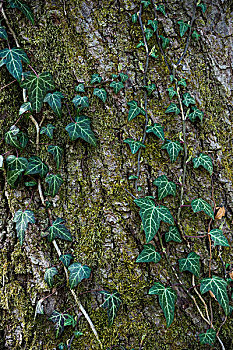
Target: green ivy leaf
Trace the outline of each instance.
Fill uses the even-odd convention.
[[[55,197],[64,181],[63,180],[60,174],[51,174],[46,177],[45,181],[48,185],[47,192],[47,194],[53,197]]]
[[[199,339],[201,344],[208,344],[212,346],[215,342],[216,338],[216,331],[213,329],[209,329],[205,332],[207,333],[203,333],[199,334]]]
[[[135,12],[132,16],[132,23],[136,23],[138,19],[138,14],[136,13]]]
[[[194,122],[197,119],[195,118],[199,118],[201,122],[203,119],[204,113],[195,106],[192,106],[192,108],[193,112],[188,114],[190,121]]]
[[[48,166],[44,163],[42,161],[38,156],[33,156],[29,158],[29,160],[28,165],[26,170],[25,175],[30,175],[39,174],[41,178],[42,177],[45,177],[47,174],[49,170]]]
[[[13,171],[8,171],[7,174],[7,181],[8,183],[12,188],[16,188],[22,177],[23,170],[11,170]]]
[[[158,58],[160,56],[157,54],[158,52],[155,48],[154,46],[149,54],[150,56],[154,58]]]
[[[67,313],[63,313],[64,319],[65,317],[64,326],[70,326],[75,327],[77,323],[77,321],[72,317],[74,316],[72,316]]]
[[[178,85],[185,87],[187,86],[186,81],[183,77],[179,82],[178,80]]]
[[[201,280],[201,284],[200,289],[202,295],[208,291],[211,291],[214,295],[217,300],[222,307],[226,315],[228,315],[230,310],[229,307],[229,301],[227,293],[227,283],[224,279],[217,276],[213,276],[212,278],[205,278]]]
[[[104,88],[100,88],[99,90],[99,88],[95,88],[93,94],[100,98],[105,104],[107,97],[107,93],[105,89]]]
[[[43,104],[43,102],[47,92],[51,90],[54,90],[55,88],[52,76],[49,72],[44,72],[37,75],[33,73],[28,73],[24,79],[21,83],[21,86],[26,89],[27,89],[29,98],[29,100],[31,103],[32,110],[34,110],[38,113],[40,112]]]
[[[195,40],[198,40],[200,36],[200,33],[199,35],[195,29],[192,34],[192,38]]]
[[[53,137],[53,133],[55,128],[56,127],[51,124],[47,124],[47,126],[46,127],[42,127],[40,133],[41,134],[46,134],[51,140]]]
[[[93,84],[97,83],[101,83],[102,79],[102,77],[98,74],[93,74],[91,77],[91,82],[89,83]]]
[[[156,251],[154,245],[150,244],[146,244],[145,246],[144,244],[144,248],[143,250],[139,255],[136,261],[137,263],[144,262],[151,262],[158,263],[161,259],[161,255],[157,252]]]
[[[28,5],[23,2],[24,1],[18,0],[8,0],[8,2],[11,8],[16,8],[20,10],[31,22],[33,25],[34,23],[34,16],[31,10]]]
[[[141,114],[144,115],[145,115],[145,111],[141,108],[138,106],[136,101],[133,100],[127,103],[130,107],[128,116],[128,120],[130,121],[136,117]]]
[[[146,8],[152,3],[148,0],[141,0],[141,4],[142,3],[144,8]]]
[[[49,232],[48,237],[48,238],[50,242],[57,238],[69,241],[72,241],[72,238],[70,232],[66,227],[64,224],[64,219],[58,218],[57,218],[48,229],[47,231]]]
[[[192,200],[191,205],[194,212],[195,213],[201,211],[203,211],[214,220],[214,213],[212,208],[210,204],[209,204],[204,200],[200,198],[198,199],[196,199]]]
[[[165,149],[166,149],[169,155],[171,162],[175,162],[178,156],[180,151],[183,150],[183,147],[181,146],[179,142],[175,141],[166,140],[162,147],[160,148]]]
[[[180,27],[180,36],[183,37],[183,36],[190,27],[190,25],[184,22],[183,21],[183,20],[179,21],[178,22],[178,23]]]
[[[175,196],[176,194],[176,184],[168,180],[166,175],[162,175],[158,177],[157,178],[157,179],[152,183],[158,187],[158,199],[160,200],[164,198],[169,195],[171,195]]]
[[[159,138],[163,140],[163,142],[165,138],[164,137],[164,133],[163,128],[160,124],[156,123],[155,122],[153,126],[147,126],[146,131],[148,133],[152,132],[153,133]]]
[[[90,126],[91,121],[90,120],[87,116],[78,116],[75,118],[75,122],[73,122],[67,125],[65,129],[69,134],[70,139],[72,140],[76,140],[77,138],[81,138],[87,142],[95,146],[96,146],[96,139],[94,134]]]
[[[22,157],[17,157],[13,155],[9,155],[6,160],[8,170],[17,170],[22,171],[26,170],[26,169],[28,165],[28,160],[26,158]]]
[[[161,12],[165,17],[166,15],[165,9],[164,5],[161,4],[157,6],[156,10]]]
[[[151,25],[154,31],[155,33],[158,27],[158,21],[156,20],[148,20],[148,25]]]
[[[70,264],[72,259],[73,259],[73,256],[70,254],[63,254],[65,255],[60,255],[59,260],[63,263],[66,268],[68,268]]]
[[[212,161],[210,157],[202,153],[199,156],[193,159],[194,168],[198,168],[199,166],[203,166],[210,174],[211,176],[213,172],[213,166]]]
[[[19,132],[17,136],[18,136],[19,146],[19,148],[23,149],[24,148],[25,148],[28,142],[28,138],[26,134],[22,132]]]
[[[151,96],[152,92],[156,89],[156,85],[154,83],[152,84],[147,85],[149,86],[144,86],[144,87],[147,91],[149,96]]]
[[[84,96],[76,95],[73,99],[72,101],[74,104],[76,108],[80,106],[83,108],[88,107],[89,107],[89,100],[87,96]]]
[[[164,36],[161,35],[159,36],[162,40],[162,48],[165,49],[167,48],[170,42],[170,39],[164,37]]]
[[[99,293],[103,295],[104,295],[104,303],[100,306],[102,307],[106,309],[107,309],[108,321],[110,327],[112,325],[117,314],[117,313],[122,301],[121,300],[120,295],[116,290],[111,293],[107,291],[100,291]]]
[[[187,108],[190,104],[194,104],[196,103],[194,98],[188,93],[184,93],[186,94],[183,94],[183,103]]]
[[[154,30],[149,27],[150,28],[145,28],[145,32],[144,30],[145,36],[147,41],[150,40],[151,37],[153,37],[154,31]]]
[[[3,58],[5,64],[9,72],[16,80],[21,81],[23,69],[22,68],[22,61],[28,64],[30,63],[30,62],[26,54],[22,49],[18,48],[14,48],[10,49],[11,48],[8,48],[0,50],[0,58]]]
[[[140,148],[141,147],[145,148],[146,147],[142,142],[133,140],[134,139],[128,138],[123,141],[128,144],[130,147],[132,154],[138,153],[137,152]]]
[[[57,273],[58,275],[58,271],[56,267],[53,267],[46,269],[44,277],[45,282],[47,283],[50,288],[54,287],[53,286],[54,281],[54,277]]]
[[[165,233],[165,241],[168,242],[173,241],[179,243],[183,242],[182,241],[182,239],[179,232],[178,228],[175,226],[173,225],[169,227],[169,231]]]
[[[17,148],[20,148],[18,137],[18,135],[20,132],[19,128],[15,126],[12,126],[9,131],[5,133],[5,139],[6,143]]]
[[[154,295],[152,294],[158,295],[160,305],[163,311],[164,315],[166,319],[167,327],[169,327],[172,323],[174,319],[175,304],[177,297],[177,295],[175,291],[170,287],[165,287],[159,282],[155,282],[153,286],[151,287],[149,291],[149,295]]]
[[[87,266],[86,265],[82,265],[79,263],[74,263],[68,267],[69,273],[70,271],[69,280],[70,288],[72,289],[76,287],[83,279],[88,278],[89,278],[91,273],[91,269]]]
[[[55,163],[56,161],[57,169],[59,169],[61,162],[63,154],[63,149],[61,147],[54,145],[50,145],[48,148],[48,152],[52,154],[54,158]]]
[[[196,252],[192,252],[188,254],[187,258],[179,259],[179,268],[181,272],[185,271],[189,271],[190,272],[194,275],[198,277],[199,277],[200,271],[200,256],[195,253]]]
[[[31,103],[29,102],[25,102],[27,103],[23,103],[20,108],[19,113],[19,115],[21,115],[25,113],[25,112],[29,112],[33,109],[31,109]]]
[[[55,327],[56,333],[56,337],[60,336],[64,330],[65,319],[62,313],[61,313],[56,310],[54,310],[49,319],[49,320],[53,322]]]
[[[146,45],[144,43],[141,39],[140,41],[136,47],[137,48],[139,48]]]
[[[177,95],[177,93],[174,89],[173,87],[169,87],[167,90],[169,94],[169,97],[172,98]],[[169,105],[168,109],[170,107]]]
[[[34,224],[35,223],[35,219],[33,211],[29,210],[22,211],[20,208],[15,214],[13,220],[16,224],[17,237],[19,238],[20,245],[22,245],[24,240],[25,234],[25,232],[28,228],[28,224],[30,223]]]
[[[45,102],[47,102],[57,116],[61,117],[62,113],[61,106],[61,99],[64,98],[63,94],[60,92],[57,91],[53,93],[49,93],[45,96],[44,101]]]
[[[35,181],[28,181],[30,182],[26,182],[23,184],[27,187],[32,187],[37,186],[37,182]]]
[[[180,109],[178,107],[175,103],[171,103],[167,108],[165,111],[165,113],[175,113],[177,116],[180,112]]]
[[[8,36],[5,28],[6,27],[0,26],[0,38],[2,38],[6,40],[8,40]]]
[[[207,6],[206,8],[206,4],[202,3],[201,3],[196,6],[199,7],[200,7],[203,13],[205,13]]]
[[[82,83],[78,84],[75,88],[75,91],[80,92],[85,92],[85,90],[84,83]]]
[[[228,242],[228,241],[224,235],[222,230],[220,229],[212,229],[209,233],[211,238],[214,242],[214,246],[220,245],[218,246],[225,246],[229,247],[230,246]]]
[[[37,314],[39,314],[43,315],[44,313],[44,306],[42,304],[44,300],[45,299],[41,299],[37,302],[36,306],[35,315],[34,319],[35,319]]]
[[[110,83],[110,87],[112,87],[116,95],[123,87],[124,89],[124,84],[122,82],[116,81],[114,81]]]
[[[127,74],[123,73],[119,73],[120,78],[122,83],[123,83],[129,79],[127,78],[129,78]]]

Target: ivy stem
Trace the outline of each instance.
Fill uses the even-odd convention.
[[[12,84],[17,81],[16,79],[6,85],[0,88],[0,91],[6,88]]]
[[[196,288],[195,281],[195,277],[193,273],[192,276],[192,283],[194,291],[195,291],[199,298],[202,302],[204,306],[206,313],[207,318],[209,322],[210,323],[211,323],[210,319],[207,305],[202,297]]]
[[[20,46],[15,33],[10,24],[3,8],[3,4],[1,1],[0,5],[0,9],[2,13],[4,20],[5,20],[8,27],[12,35],[13,36],[17,47],[21,47]]]
[[[39,76],[32,66],[30,65],[28,65],[33,72],[36,76],[36,77],[40,77]]]

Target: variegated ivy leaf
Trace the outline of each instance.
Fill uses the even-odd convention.
[[[156,20],[148,20],[148,25],[151,25],[154,31],[155,33],[158,27],[158,21]]]
[[[178,85],[185,87],[187,86],[186,80],[183,78],[179,81],[178,80]]]
[[[37,315],[38,314],[42,314],[43,316],[44,312],[44,306],[42,304],[44,300],[45,299],[41,299],[37,302],[36,307],[34,319],[35,321],[35,319]]]
[[[167,90],[169,94],[169,97],[172,98],[177,95],[177,93],[174,89],[173,87],[169,87]],[[168,109],[170,107],[169,105]]]
[[[212,278],[205,278],[201,280],[201,284],[200,288],[201,294],[203,294],[209,291],[211,291],[214,295],[217,300],[222,307],[226,315],[228,315],[230,310],[229,305],[229,300],[227,292],[227,283],[224,279],[217,276],[213,276]]]
[[[145,245],[143,250],[139,255],[136,261],[137,263],[144,262],[152,262],[156,263],[160,261],[161,260],[161,256],[156,250],[153,244],[147,244]]]
[[[128,80],[128,75],[124,73],[119,73],[119,77],[120,77],[122,83],[123,83]]]
[[[209,156],[202,153],[199,156],[193,159],[194,168],[198,168],[199,166],[203,166],[210,174],[211,176],[213,172],[213,166],[211,158]]]
[[[170,158],[171,162],[175,162],[178,156],[180,151],[184,149],[183,148],[179,142],[175,141],[166,140],[162,147],[160,148],[165,149],[166,149]]]
[[[173,241],[179,243],[183,242],[182,241],[182,239],[179,232],[178,228],[175,226],[173,225],[169,227],[169,231],[165,233],[165,241],[168,242]]]
[[[71,233],[70,232],[66,227],[64,224],[64,219],[58,218],[57,218],[47,230],[48,231],[48,235],[47,235],[50,242],[57,238],[69,241],[72,241]]]
[[[65,129],[69,134],[70,139],[72,140],[76,140],[77,138],[81,138],[87,142],[95,146],[96,146],[96,139],[94,134],[90,126],[91,121],[90,120],[87,116],[78,116],[75,118],[75,122],[73,122],[67,125]]]
[[[23,81],[21,82],[21,86],[26,89],[27,89],[29,98],[29,100],[31,103],[32,110],[34,110],[38,113],[40,112],[43,104],[43,102],[47,92],[55,89],[55,88],[52,76],[49,72],[45,72],[38,74],[40,75],[34,75],[36,74],[29,72],[31,73],[26,74],[26,75]]]
[[[148,94],[149,97],[156,88],[156,86],[153,82],[152,84],[147,85],[149,86],[145,86],[143,87],[147,90]]]
[[[141,147],[145,148],[146,147],[142,142],[133,140],[134,139],[129,138],[127,139],[125,139],[124,142],[128,144],[130,147],[132,154],[138,153],[137,152],[140,148]]]
[[[186,94],[183,94],[183,101],[182,101],[185,106],[187,107],[191,104],[195,104],[196,103],[194,98],[188,93],[184,93]]]
[[[149,28],[146,28],[144,32],[145,32],[145,36],[147,41],[150,40],[151,37],[153,37],[154,31],[152,28],[148,27]]]
[[[45,181],[48,185],[47,189],[47,194],[53,197],[55,197],[64,181],[63,180],[60,174],[51,174],[46,177]]]
[[[191,205],[194,212],[195,213],[201,211],[203,211],[214,220],[214,213],[212,208],[210,204],[209,204],[204,200],[200,198],[198,199],[196,199],[192,200]]]
[[[21,0],[8,0],[8,2],[11,8],[16,8],[20,10],[31,22],[33,25],[34,23],[34,16],[31,10],[27,4]]]
[[[175,113],[177,116],[180,112],[180,109],[178,107],[175,103],[171,103],[165,111],[165,113]]]
[[[63,263],[66,268],[68,268],[72,259],[73,259],[73,256],[70,254],[63,254],[65,255],[60,255],[59,260]]]
[[[226,238],[223,233],[221,229],[212,229],[209,233],[211,238],[214,242],[214,246],[218,246],[217,245],[221,246],[225,246],[229,247],[230,246],[227,239]]]
[[[206,4],[202,3],[201,3],[196,6],[199,7],[200,7],[203,13],[205,13],[207,6],[206,8]]]
[[[30,62],[26,54],[22,49],[18,48],[14,48],[10,49],[11,48],[8,48],[0,50],[0,58],[3,58],[5,64],[9,72],[16,80],[21,81],[22,77],[23,68],[22,67],[22,61],[28,64],[30,63]]]
[[[166,175],[162,175],[160,176],[152,183],[158,187],[158,199],[160,200],[169,195],[171,195],[175,196],[176,194],[176,184],[168,180]]]
[[[82,83],[78,84],[75,88],[75,91],[80,92],[85,92],[85,90],[84,83]]]
[[[161,12],[165,17],[166,15],[165,9],[164,5],[160,4],[159,4],[156,9],[156,10]]]
[[[48,148],[48,152],[52,154],[54,158],[55,163],[56,161],[57,169],[59,169],[61,162],[63,154],[63,149],[61,147],[54,145],[50,145]]]
[[[203,333],[199,334],[199,339],[201,344],[208,344],[212,346],[215,343],[216,339],[216,331],[213,329],[209,329],[205,332],[207,333]]]
[[[46,127],[42,127],[40,131],[40,134],[46,134],[51,140],[53,137],[53,133],[55,128],[56,127],[51,124],[47,124],[47,126]]]
[[[89,107],[89,100],[87,96],[76,95],[73,99],[72,101],[77,109],[79,106],[83,108],[88,107]]]
[[[18,170],[22,171],[26,170],[26,169],[28,165],[28,160],[26,158],[22,157],[17,157],[13,155],[11,155],[7,157],[6,161],[8,170]]]
[[[140,108],[137,103],[137,102],[133,100],[127,103],[130,107],[128,116],[128,120],[130,121],[136,117],[141,114],[144,115],[145,115],[145,113],[144,109]]]
[[[105,89],[103,88],[95,88],[93,94],[100,98],[105,104],[107,97],[107,93]]]
[[[110,83],[110,87],[112,87],[116,95],[123,87],[124,89],[124,84],[122,82],[116,81],[114,81]]]
[[[70,271],[69,278],[69,284],[71,289],[75,288],[83,279],[89,278],[91,273],[91,269],[87,266],[80,263],[73,263],[68,267],[69,273]]]
[[[24,240],[25,234],[25,232],[28,228],[28,224],[31,223],[35,223],[35,219],[33,211],[29,210],[22,211],[20,208],[15,214],[14,217],[14,222],[16,223],[17,237],[19,238],[20,244],[21,245],[22,245]]]
[[[164,37],[164,36],[161,35],[159,36],[162,40],[162,48],[165,50],[168,46],[170,42],[170,39]]]
[[[172,323],[174,319],[175,303],[177,298],[177,294],[176,293],[171,287],[167,287],[163,286],[164,285],[159,282],[155,282],[153,286],[151,287],[149,291],[149,295],[154,295],[152,294],[158,295],[160,305],[163,311],[164,315],[166,319],[167,327],[169,327]]]
[[[22,177],[22,175],[24,171],[25,170],[9,170],[11,171],[7,171],[7,181],[9,185],[13,188],[16,188],[18,185]]]
[[[179,268],[181,272],[185,271],[189,271],[190,272],[194,275],[198,277],[199,277],[200,271],[200,256],[195,253],[196,252],[192,252],[188,254],[187,258],[179,259]]]
[[[146,8],[152,3],[148,0],[141,0],[141,4],[142,3],[144,8]]]
[[[28,165],[26,170],[25,175],[30,175],[39,174],[41,178],[42,177],[45,177],[47,174],[49,170],[48,166],[44,163],[42,161],[38,156],[33,156],[29,158],[29,160]]]
[[[198,117],[201,122],[203,119],[204,113],[195,106],[192,106],[192,111],[193,110],[191,114],[190,112],[188,116],[190,120],[190,121],[194,122]]]
[[[27,103],[23,103],[20,108],[19,113],[19,115],[21,115],[25,113],[26,112],[28,112],[32,110],[31,107],[31,103],[29,102],[25,102]]]
[[[180,36],[183,37],[183,36],[190,27],[190,25],[184,22],[183,21],[183,20],[179,21],[178,22],[180,29]]]
[[[54,277],[57,273],[58,275],[58,271],[56,267],[52,267],[47,269],[46,270],[44,275],[44,279],[46,283],[47,283],[50,288],[54,287],[53,286],[54,281]]]
[[[162,126],[158,123],[154,123],[154,125],[152,126],[147,126],[146,131],[148,133],[152,132],[153,133],[159,138],[163,140],[163,142],[165,138],[164,137],[164,131]]]
[[[56,333],[56,337],[60,336],[64,330],[65,320],[65,319],[64,315],[56,310],[54,310],[49,319],[51,321],[54,323]]]
[[[102,79],[102,77],[98,74],[93,74],[91,77],[91,82],[89,83],[93,84],[97,83],[101,83]]]
[[[100,291],[99,293],[103,295],[104,295],[104,303],[100,306],[102,307],[106,309],[107,309],[108,321],[110,327],[112,325],[117,314],[117,313],[122,301],[121,300],[120,295],[116,290],[111,293],[107,291]]]
[[[62,112],[61,108],[61,99],[64,98],[63,94],[61,92],[55,91],[57,92],[49,93],[47,94],[44,99],[44,102],[47,102],[57,116],[61,117]]]
[[[0,26],[0,38],[2,38],[6,40],[8,40],[8,36],[5,28],[6,27]]]

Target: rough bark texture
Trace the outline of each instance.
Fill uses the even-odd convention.
[[[65,108],[60,119],[46,109],[46,121],[56,125],[59,131],[55,134],[55,140],[61,143],[65,150],[62,172],[65,182],[59,195],[53,200],[52,215],[65,218],[74,238],[73,244],[61,244],[63,252],[72,252],[76,260],[92,267],[92,276],[79,287],[78,292],[94,289],[118,290],[122,296],[123,304],[112,327],[108,328],[106,312],[99,307],[103,299],[92,294],[81,295],[81,299],[94,323],[105,348],[119,344],[129,348],[139,349],[140,338],[145,334],[144,349],[209,349],[198,344],[198,334],[208,328],[201,318],[193,304],[177,285],[178,299],[174,322],[168,330],[157,297],[148,296],[148,289],[156,280],[176,282],[163,259],[159,264],[136,264],[135,261],[145,242],[144,234],[140,229],[139,211],[125,189],[134,193],[133,182],[128,180],[128,175],[136,173],[137,157],[132,155],[123,140],[129,137],[142,136],[145,118],[139,117],[132,122],[127,121],[127,101],[134,99],[140,102],[143,98],[143,92],[134,85],[142,85],[142,74],[139,63],[144,63],[143,49],[134,49],[141,38],[140,26],[131,24],[131,16],[138,7],[138,3],[125,0],[88,0],[47,1],[38,0],[29,2],[35,14],[36,26],[31,26],[17,10],[6,10],[21,44],[29,56],[33,66],[38,72],[49,70],[53,75],[57,88],[68,95],[70,100],[75,96],[74,87],[78,81],[90,82],[91,74],[98,72],[106,79],[119,69],[130,75],[125,90],[114,96],[110,88],[106,106],[88,90],[91,104],[88,114],[92,121],[92,127],[98,139],[97,149],[81,141],[69,142],[64,126],[69,123],[69,116]],[[201,35],[200,41],[192,41],[180,71],[188,80],[188,88],[206,114],[203,123],[188,123],[187,130],[188,152],[190,156],[204,151],[211,156],[214,162],[213,188],[216,205],[226,207],[223,230],[231,243],[232,237],[233,193],[232,173],[232,80],[233,64],[232,49],[233,7],[231,1],[207,1],[208,8],[204,16],[199,10],[195,28]],[[27,205],[30,195],[19,188],[13,191],[6,183],[4,174],[0,171],[0,212],[0,269],[1,279],[0,302],[0,349],[55,349],[58,343],[69,338],[72,331],[67,328],[62,339],[56,339],[52,325],[44,316],[38,316],[34,321],[35,303],[50,292],[43,280],[44,268],[57,263],[57,255],[51,244],[39,236],[48,224],[45,211],[37,195],[32,207],[38,220],[26,233],[26,241],[21,249],[18,242],[12,218],[16,210]],[[167,138],[177,138],[182,128],[180,117],[163,113],[170,102],[166,90],[169,85],[169,73],[162,58],[150,61],[148,79],[157,84],[157,91],[149,101],[149,115],[153,121],[162,123]],[[142,195],[156,195],[156,188],[152,184],[155,177],[164,173],[176,182],[182,174],[182,156],[174,165],[170,163],[165,151],[161,151],[159,141],[149,134],[143,157],[140,183]],[[168,51],[168,60],[175,60],[182,52],[185,42],[178,35],[178,20],[190,21],[194,2],[170,0],[165,2],[168,16],[160,21],[159,30],[171,39],[171,45]],[[22,100],[21,88],[15,83],[1,92],[1,137],[16,120]],[[202,169],[194,170],[190,162],[185,190],[185,203],[198,196],[212,203],[211,177]],[[185,233],[195,235],[198,231],[205,232],[209,224],[204,214],[193,214],[189,208],[183,208],[182,220]],[[55,308],[62,311],[70,307],[74,301],[65,285],[45,301],[47,315]],[[85,319],[81,316],[79,329],[85,334],[73,343],[73,349],[97,349],[98,345]],[[206,277],[208,273],[208,241],[192,240],[192,249],[202,256],[201,274]],[[168,243],[166,248],[172,262],[178,271],[178,258],[186,256],[187,249],[183,244]],[[226,349],[232,349],[232,315],[219,333]],[[220,276],[224,275],[216,247],[213,251],[213,272]],[[212,298],[215,325],[219,326],[223,319],[223,312]],[[30,121],[25,118],[18,124],[29,133],[31,140],[35,139],[35,131]],[[232,253],[230,248],[224,248],[221,255],[225,263],[231,263]],[[170,198],[163,200],[176,214],[179,201]],[[1,87],[12,79],[3,67],[1,73]],[[43,145],[39,148],[41,157],[51,164],[52,160]],[[191,287],[191,278],[188,273],[182,275],[187,285]],[[64,277],[56,279],[56,288],[65,284]],[[32,145],[23,154],[27,156],[36,150]],[[43,135],[41,142],[48,143]],[[166,232],[167,227],[163,226],[161,232]],[[218,343],[214,349],[221,349]],[[36,117],[41,121],[42,114]],[[155,241],[159,251],[159,242]]]

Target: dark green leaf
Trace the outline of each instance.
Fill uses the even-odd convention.
[[[130,147],[132,154],[138,153],[137,152],[140,148],[141,147],[145,148],[146,147],[142,142],[133,140],[134,139],[129,138],[127,139],[125,139],[124,142],[128,144]]]
[[[124,89],[124,84],[122,82],[116,81],[114,81],[110,83],[110,87],[112,87],[116,95],[123,87]]]
[[[22,61],[26,62],[28,65],[30,62],[26,54],[22,49],[18,48],[14,48],[10,49],[11,48],[7,48],[5,49],[0,50],[0,58],[3,58],[7,68],[9,72],[16,80],[21,81],[22,77]]]
[[[78,84],[75,88],[75,91],[80,92],[85,92],[85,90],[84,83],[82,83]]]
[[[144,32],[145,34],[145,35],[147,42],[152,36],[153,38],[154,30],[149,27],[150,28],[146,28]]]
[[[169,231],[165,233],[165,241],[168,242],[173,241],[179,243],[183,242],[182,241],[182,239],[179,232],[178,228],[175,226],[173,225],[169,227]]]
[[[28,224],[31,223],[35,223],[35,219],[33,211],[29,210],[22,211],[20,208],[15,214],[14,217],[14,222],[16,223],[17,237],[19,238],[20,244],[21,245],[22,245],[24,240],[25,232],[28,228]]]
[[[132,23],[136,23],[138,18],[137,12],[136,14],[135,12],[132,16]]]
[[[161,259],[161,255],[157,252],[156,251],[154,245],[150,244],[146,244],[148,245],[144,245],[144,249],[143,250],[139,255],[136,261],[137,263],[142,262],[152,262],[156,263],[160,261]]]
[[[63,263],[66,268],[68,268],[68,265],[69,267],[71,261],[73,258],[74,257],[70,254],[63,254],[65,255],[60,255],[59,260]]]
[[[63,154],[63,149],[61,147],[54,145],[50,145],[48,148],[48,152],[52,154],[54,158],[55,163],[56,161],[57,169],[59,169],[61,162],[61,161]]]
[[[212,161],[210,157],[202,153],[199,156],[193,159],[194,168],[198,168],[199,166],[203,166],[210,174],[211,176],[213,172],[213,166]]]
[[[179,259],[179,268],[181,272],[185,271],[189,271],[190,272],[196,276],[199,277],[200,271],[200,256],[195,253],[196,252],[192,252],[188,254],[187,258]]]
[[[51,289],[53,286],[54,280],[54,276],[59,273],[58,272],[57,268],[53,267],[46,269],[46,271],[44,277],[45,282],[46,282]]]
[[[175,103],[171,103],[167,108],[165,112],[166,113],[175,113],[177,116],[180,112],[180,109],[178,107]]]
[[[49,232],[48,238],[50,242],[56,238],[63,239],[63,240],[72,241],[72,238],[70,232],[66,227],[64,224],[64,219],[58,218],[53,222],[52,226],[49,227],[47,231]]]
[[[155,122],[153,126],[147,126],[146,132],[148,133],[152,132],[153,133],[159,138],[163,140],[164,140],[164,133],[163,128],[160,124],[156,123]]]
[[[192,34],[192,38],[195,40],[198,40],[200,36],[201,35],[197,33],[195,29]]]
[[[34,16],[31,10],[28,5],[23,2],[24,1],[18,0],[8,0],[8,2],[11,8],[16,8],[20,10],[31,22],[33,25],[34,23]]]
[[[42,161],[39,157],[35,156],[33,156],[29,158],[29,162],[26,170],[25,175],[30,175],[39,174],[41,178],[42,177],[46,176],[49,170],[48,166],[44,163]]]
[[[8,36],[5,28],[6,27],[0,26],[0,38],[2,38],[6,40],[8,40]]]
[[[21,148],[20,147],[18,139],[18,135],[20,132],[20,131],[17,126],[12,126],[9,131],[5,133],[5,139],[6,143],[17,148]]]
[[[166,149],[169,155],[171,162],[175,162],[178,156],[180,151],[184,149],[183,148],[179,142],[175,141],[166,140],[162,147],[160,148],[165,149]]]
[[[200,5],[196,5],[201,8],[202,12],[205,13],[207,6],[206,8],[206,4],[202,3],[198,4]]]
[[[164,36],[161,35],[159,36],[162,40],[162,48],[165,49],[167,48],[170,42],[170,39],[164,37]]]
[[[139,48],[146,45],[144,43],[141,39],[140,41],[136,47],[137,48]]]
[[[37,186],[37,182],[35,181],[28,181],[30,182],[26,182],[23,184],[27,187],[30,187]]]
[[[161,4],[157,6],[156,10],[161,12],[164,16],[166,16],[165,7]]]
[[[141,0],[141,4],[142,3],[144,8],[146,8],[152,3],[148,0]]]
[[[65,319],[62,313],[58,312],[59,311],[54,310],[49,319],[49,320],[53,322],[55,327],[56,333],[56,337],[60,336],[64,330],[64,327]]]
[[[87,96],[76,95],[73,99],[72,101],[74,104],[76,108],[80,106],[80,107],[84,108],[85,107],[89,107],[89,100]]]
[[[193,112],[188,114],[190,121],[194,122],[197,119],[195,118],[199,118],[201,122],[203,119],[204,113],[195,106],[192,106],[192,108]]]
[[[173,87],[169,87],[167,90],[169,94],[169,97],[172,98],[176,95],[177,95],[177,93],[174,89]],[[169,105],[168,109],[170,107]],[[177,105],[176,107],[178,108]]]
[[[57,194],[60,188],[63,183],[63,180],[60,174],[51,174],[46,177],[45,181],[48,185],[47,192],[47,194],[53,197]]]
[[[148,25],[151,25],[154,31],[155,33],[158,27],[158,21],[156,20],[148,20]]]
[[[209,204],[204,200],[200,198],[198,199],[196,199],[192,200],[191,205],[194,212],[195,213],[201,211],[203,211],[214,220],[214,213],[212,208],[210,204]]]
[[[9,185],[13,188],[16,188],[22,177],[23,170],[14,170],[10,171],[7,171],[7,181]]]
[[[229,247],[230,246],[227,239],[226,238],[223,233],[221,229],[212,229],[209,233],[211,238],[214,242],[214,246],[218,246],[217,245],[221,246],[225,246]]]
[[[102,293],[100,294],[104,295],[104,303],[100,306],[102,307],[106,309],[107,309],[108,321],[110,327],[113,323],[119,308],[122,301],[121,300],[120,295],[116,290],[111,293],[107,291],[102,291],[98,293]]]
[[[100,88],[99,90],[99,88],[95,88],[93,94],[100,98],[105,104],[107,97],[107,93],[105,89],[104,88]]]
[[[53,93],[49,93],[45,96],[44,101],[45,102],[47,102],[52,109],[56,115],[60,117],[62,113],[61,108],[61,99],[64,98],[63,94],[60,92],[57,91]]]
[[[90,126],[91,121],[90,120],[87,116],[78,116],[75,118],[75,122],[73,122],[67,125],[65,129],[69,134],[70,139],[72,140],[76,140],[77,138],[81,138],[87,142],[95,146],[96,146],[96,139],[94,134]]]
[[[205,332],[207,333],[203,333],[199,334],[199,339],[201,344],[208,344],[212,346],[215,342],[216,338],[216,331],[213,329],[209,329]]]
[[[91,78],[91,82],[89,83],[93,84],[97,83],[101,83],[102,79],[102,77],[98,74],[93,74]]]
[[[128,120],[130,121],[136,117],[140,114],[145,115],[145,111],[141,108],[138,106],[136,101],[133,100],[127,103],[130,107],[128,116]]]
[[[128,80],[128,75],[124,73],[119,73],[119,77],[120,77],[122,83],[123,83]]]
[[[83,279],[88,278],[89,278],[91,273],[91,269],[87,266],[86,265],[82,265],[79,263],[74,263],[68,267],[69,273],[70,271],[69,280],[69,284],[71,289],[75,288]]]
[[[187,108],[190,104],[194,104],[196,103],[194,98],[188,93],[184,93],[186,94],[183,94],[183,103]]]
[[[73,317],[74,316],[72,316],[67,313],[63,313],[64,321],[64,326],[70,326],[75,327],[77,323]]]
[[[178,80],[178,85],[185,87],[187,86],[186,82],[184,78],[182,78],[179,82]]]
[[[18,136],[19,146],[20,149],[25,148],[28,142],[28,138],[26,134],[22,132],[19,132],[17,136]]]
[[[176,194],[176,184],[168,180],[166,175],[162,175],[160,176],[152,183],[158,187],[158,199],[160,200],[164,198],[169,195],[171,195],[175,196]]]
[[[156,85],[154,84],[149,84],[148,86],[144,86],[144,89],[145,87],[147,91],[149,96],[150,96],[155,89],[156,89]]]
[[[46,127],[42,127],[40,133],[41,134],[46,134],[51,140],[53,137],[53,133],[55,128],[56,127],[51,124],[47,124],[47,126]]]
[[[179,21],[178,22],[178,23],[180,27],[180,36],[183,37],[183,36],[189,28],[190,26],[190,25],[184,22],[183,21],[183,20]]]
[[[21,157],[17,157],[13,155],[11,155],[7,157],[6,161],[8,170],[17,170],[22,171],[26,170],[27,166],[28,166],[28,162],[26,158]]]
[[[31,103],[29,102],[25,102],[27,103],[23,103],[20,108],[19,113],[19,115],[21,115],[25,113],[26,112],[32,111],[31,110]]]

